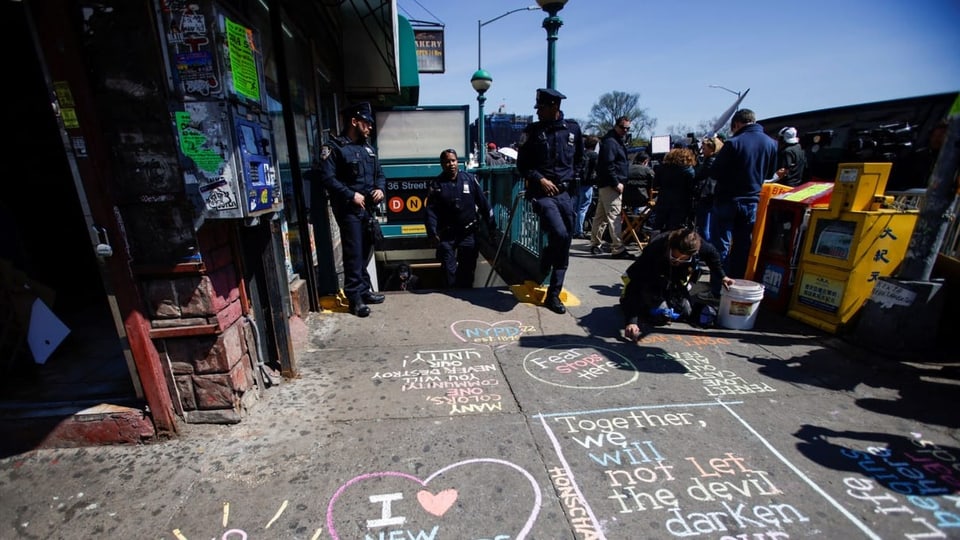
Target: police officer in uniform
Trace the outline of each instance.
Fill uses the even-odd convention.
[[[540,269],[544,274],[552,272],[543,306],[559,314],[565,313],[566,309],[559,297],[568,265],[572,231],[576,217],[569,189],[574,186],[576,172],[581,170],[584,153],[582,134],[579,126],[576,122],[565,120],[559,104],[566,96],[553,89],[538,89],[536,97],[537,121],[527,126],[521,137],[518,153],[517,168],[526,185],[525,198],[531,202],[533,210],[539,217],[541,230],[547,233],[548,243],[541,255]]]
[[[432,244],[436,246],[436,256],[445,272],[447,287],[469,288],[473,286],[479,249],[476,243],[476,232],[482,222],[491,231],[495,229],[492,209],[475,176],[459,169],[458,155],[454,149],[446,149],[440,155],[442,172],[429,183],[426,201],[426,233]]]
[[[384,198],[385,178],[375,152],[368,139],[374,127],[374,120],[370,104],[365,102],[343,109],[344,129],[340,135],[332,138],[321,148],[320,180],[327,192],[334,215],[340,230],[344,275],[344,292],[349,302],[350,313],[364,318],[371,313],[367,304],[378,304],[384,302],[385,296],[372,291],[371,281],[367,268],[367,260],[373,243],[368,224],[369,220],[374,220],[373,210]]]

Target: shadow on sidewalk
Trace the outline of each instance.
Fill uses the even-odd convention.
[[[592,347],[612,352],[628,360],[629,365],[622,363],[617,364],[618,369],[645,373],[668,374],[680,374],[687,373],[688,369],[679,362],[670,357],[664,350],[658,347],[640,346],[633,342],[613,343],[593,338],[569,334],[556,334],[547,336],[525,336],[520,338],[519,343],[521,347],[540,349],[554,349],[561,350],[569,348],[571,343],[584,347]]]
[[[912,433],[910,438],[881,432],[837,431],[804,423],[794,436],[799,439],[797,449],[810,460],[822,466],[835,470],[865,475],[891,492],[929,496],[950,494],[960,492],[960,485],[951,469],[960,459],[960,451],[957,447],[939,446],[925,440],[921,433]],[[868,484],[858,483],[861,487],[847,492],[854,496],[857,491],[865,495],[874,488]],[[918,481],[915,475],[924,472],[922,481]]]

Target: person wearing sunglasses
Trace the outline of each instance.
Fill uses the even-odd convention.
[[[620,307],[625,319],[624,337],[633,342],[642,337],[640,325],[642,321],[655,326],[667,325],[672,321],[688,321],[693,312],[690,290],[700,277],[699,265],[701,261],[708,267],[712,275],[719,276],[723,287],[728,288],[735,282],[723,272],[719,253],[713,245],[704,241],[692,227],[661,232],[651,240],[637,260],[630,265],[626,272],[628,280],[620,299]]]

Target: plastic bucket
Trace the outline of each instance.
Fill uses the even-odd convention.
[[[764,289],[763,285],[749,280],[737,279],[731,287],[722,291],[718,310],[718,324],[724,328],[733,329],[752,329],[754,325],[761,300],[763,299]]]

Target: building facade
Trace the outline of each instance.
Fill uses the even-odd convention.
[[[238,423],[252,410],[262,390],[299,372],[291,341],[290,321],[319,309],[321,296],[336,293],[342,281],[335,221],[307,224],[304,202],[310,187],[303,179],[325,140],[339,132],[338,109],[361,99],[380,105],[416,105],[418,81],[412,29],[396,11],[395,1],[300,2],[296,1],[29,1],[4,3],[7,19],[13,21],[9,48],[26,68],[15,89],[14,178],[0,200],[0,217],[9,232],[0,253],[1,368],[6,376],[0,396],[0,423],[7,452],[37,447],[133,442],[176,436],[183,422]]]

